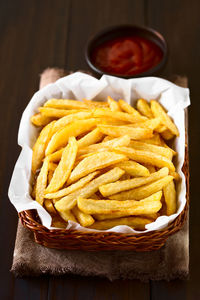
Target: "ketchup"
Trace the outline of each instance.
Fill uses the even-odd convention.
[[[146,71],[157,65],[161,60],[163,56],[162,50],[153,42],[142,37],[136,36],[128,36],[114,39],[103,43],[95,49],[92,55],[92,60],[94,65],[95,65],[104,72],[119,75],[135,75]]]

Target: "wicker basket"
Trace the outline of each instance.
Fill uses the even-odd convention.
[[[19,213],[19,216],[23,225],[29,229],[34,233],[35,242],[42,245],[50,248],[63,249],[85,250],[89,251],[112,250],[123,250],[146,251],[150,251],[158,249],[164,245],[168,237],[181,229],[186,219],[189,203],[189,169],[188,148],[186,144],[185,151],[185,161],[182,169],[186,178],[186,204],[184,209],[180,215],[166,228],[162,230],[138,234],[137,235],[109,232],[86,232],[75,230],[68,230],[64,229],[50,230],[42,225],[38,216],[36,210],[30,210]]]

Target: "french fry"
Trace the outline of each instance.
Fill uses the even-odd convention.
[[[45,199],[44,202],[44,206],[49,213],[52,214],[56,215],[57,213],[51,200],[47,199]]]
[[[170,170],[169,175],[173,176],[176,181],[180,181],[181,179],[180,175],[176,172],[175,171],[171,171]]]
[[[54,169],[56,169],[58,165],[54,163],[49,161],[49,170],[54,171],[56,170]]]
[[[151,109],[155,117],[160,117],[161,119],[162,124],[166,126],[170,131],[173,134],[177,136],[179,136],[179,132],[176,126],[171,119],[167,114],[164,109],[157,101],[153,100],[151,100]]]
[[[104,197],[110,196],[111,195],[116,194],[120,192],[128,190],[145,185],[160,179],[168,175],[169,171],[168,168],[163,168],[158,171],[154,173],[147,177],[142,177],[130,179],[128,180],[118,181],[111,183],[106,184],[99,187],[99,190]]]
[[[56,215],[57,216],[52,215],[52,222],[51,226],[53,227],[60,228],[66,228],[67,226],[67,224],[60,216]]]
[[[107,167],[127,159],[125,155],[117,154],[112,152],[106,151],[102,152],[100,152],[84,159],[75,167],[71,174],[69,178],[68,183],[69,184],[90,173],[91,172]]]
[[[53,127],[55,121],[53,121],[43,128],[39,135],[33,148],[32,161],[32,171],[34,175],[38,169],[41,167],[42,161],[45,156],[45,150],[48,143],[51,135],[51,131]]]
[[[148,139],[144,139],[143,142],[146,143],[155,145],[160,146],[164,146],[163,142],[160,137],[160,135],[156,132],[155,131],[152,137],[153,138]]]
[[[54,171],[53,170],[49,170],[48,175],[48,185],[49,185],[53,176]],[[45,198],[46,198],[46,197],[45,196]]]
[[[168,183],[163,189],[166,205],[166,211],[168,216],[173,214],[176,213],[177,208],[176,193],[175,185],[173,180]]]
[[[78,148],[80,149],[96,143],[97,143],[101,141],[104,135],[102,134],[98,128],[96,128],[90,132],[83,137],[79,140],[78,141]]]
[[[153,221],[151,220],[146,218],[138,217],[121,217],[123,218],[118,218],[110,220],[98,221],[93,224],[94,225],[88,226],[88,227],[92,229],[101,230],[106,230],[112,228],[116,226],[126,225],[138,230],[143,230],[145,229],[145,225],[150,223]]]
[[[93,115],[95,117],[106,117],[116,119],[122,121],[124,121],[130,123],[137,123],[141,121],[141,122],[146,120],[146,118],[139,115],[139,116],[131,114],[125,113],[126,112],[115,111],[115,113],[108,109],[98,108],[94,110]]]
[[[71,211],[70,210],[66,210],[64,211],[59,211],[59,214],[64,221],[66,222],[70,221],[77,222],[76,218],[75,217]]]
[[[132,199],[136,200],[140,200],[153,194],[156,193],[164,188],[173,178],[172,176],[166,176],[152,183],[133,189],[132,190],[123,192],[110,196],[109,199],[121,200]]]
[[[102,141],[102,142],[106,142],[114,138],[110,136],[105,136],[103,140]]]
[[[45,194],[45,198],[50,199],[61,198],[76,191],[80,189],[93,179],[98,173],[98,171],[91,173],[86,176],[82,178],[78,181],[71,185],[54,193]]]
[[[147,128],[153,130],[157,130],[155,129],[159,126],[160,122],[160,118],[151,118],[153,119],[149,119],[143,122],[135,123],[127,126],[131,126],[132,128],[136,128],[138,127],[143,128]]]
[[[140,201],[130,200],[121,201],[113,200],[107,201],[109,200],[103,200],[85,199],[81,197],[78,197],[77,202],[79,209],[85,213],[90,214],[110,214],[114,212],[123,212],[128,214],[126,215],[138,215],[152,213],[159,211],[162,205],[160,201],[160,200],[162,196],[162,192],[161,191],[159,192],[154,194],[149,197],[144,199]]]
[[[97,101],[89,100],[84,98],[83,101],[83,102],[87,104],[89,108],[103,107],[107,107],[110,105],[106,102],[101,101]]]
[[[76,206],[78,196],[85,197],[89,197],[98,191],[99,186],[103,185],[103,184],[115,181],[119,179],[124,173],[124,171],[117,167],[116,167],[111,170],[105,173],[94,179],[83,187],[83,188],[71,194],[64,197],[55,204],[56,209],[59,211],[64,211],[70,209],[71,209]]]
[[[86,111],[83,111],[75,113],[68,115],[67,115],[61,118],[55,122],[53,127],[52,134],[52,135],[59,130],[63,128],[69,124],[75,121],[80,120],[87,119],[92,117],[92,112]]]
[[[160,215],[159,216],[159,212],[155,213],[143,215],[141,216],[143,217],[151,219],[155,221]]]
[[[151,119],[152,118],[154,117],[149,104],[146,100],[143,99],[139,99],[137,102],[137,110],[143,115]]]
[[[36,198],[36,182],[34,182],[32,186],[31,196],[33,200],[34,199]]]
[[[158,154],[149,151],[137,150],[132,148],[126,147],[116,147],[116,148],[112,150],[115,151],[118,153],[124,154],[125,155],[130,159],[134,160],[140,163],[150,164],[160,168],[164,167],[168,167],[171,171],[175,171],[175,168],[172,162],[167,158]]]
[[[149,171],[151,173],[157,172],[156,171],[155,167],[151,165],[145,164],[145,166]]]
[[[76,218],[80,224],[82,226],[87,227],[92,225],[95,221],[93,217],[92,216],[81,211],[80,210],[76,205],[72,210]]]
[[[60,189],[68,179],[70,176],[72,168],[73,168],[77,153],[78,149],[77,141],[76,141],[75,137],[70,137],[69,140],[68,144],[64,150],[62,154],[62,156],[57,168],[55,169],[52,180],[48,186],[45,191],[47,193],[54,192],[58,191],[59,187]]]
[[[121,111],[120,107],[117,101],[116,101],[109,96],[107,97],[107,101],[109,105],[110,110],[113,111]]]
[[[96,150],[98,151],[88,153],[78,156],[76,161],[75,168],[79,163],[80,161],[84,159],[92,156],[97,154],[101,152],[104,152],[110,150],[112,152],[112,148],[110,149],[107,147],[108,148],[103,148]]]
[[[141,114],[135,109],[125,101],[121,99],[118,102],[121,109],[126,112],[133,115],[138,117],[139,118],[141,119],[139,120],[145,120],[145,118],[141,116]]]
[[[163,139],[167,140],[171,140],[174,136],[168,129],[164,131],[161,133],[161,134],[163,138]]]
[[[53,163],[58,162],[59,162],[62,156],[62,154],[64,150],[64,148],[60,148],[62,149],[58,150],[55,152],[46,156],[46,158],[47,156],[50,162],[55,162]]]
[[[134,149],[148,151],[164,156],[169,159],[172,160],[174,152],[171,151],[170,148],[167,148],[155,145],[150,144],[137,141],[131,141],[129,147],[132,147]]]
[[[166,130],[167,130],[166,126],[161,124],[154,130],[157,131],[159,133],[161,133]]]
[[[150,175],[150,173],[148,169],[144,166],[134,161],[128,160],[129,161],[124,161],[116,164],[115,166],[116,166],[122,169],[127,173],[132,176],[136,177],[140,177],[144,176],[145,177]]]
[[[170,149],[173,154],[173,156],[177,154],[177,152],[175,151],[166,144],[164,140],[160,137],[160,146]]]
[[[62,109],[66,109],[70,110],[75,109],[87,109],[88,107],[89,106],[85,103],[81,101],[76,100],[64,99],[51,99],[46,102],[45,101],[44,107],[48,107]]]
[[[80,112],[79,110],[73,110],[59,109],[48,107],[40,107],[38,108],[41,114],[46,117],[57,118],[57,119],[66,116]]]
[[[107,147],[112,148],[113,148],[121,146],[128,146],[130,143],[130,137],[127,135],[125,135],[118,138],[115,138],[108,141],[96,144],[90,145],[89,146],[79,150],[79,155],[87,154],[93,152],[97,152],[95,151],[101,150],[102,152],[102,148],[104,151]]]
[[[45,160],[39,174],[37,178],[36,185],[36,192],[35,190],[36,197],[36,201],[41,205],[43,205],[44,199],[44,192],[46,188],[47,184],[48,168],[49,163],[48,159],[45,159]]]
[[[93,199],[100,200],[101,198],[97,193],[93,193],[95,194],[91,195],[92,200]],[[123,176],[123,175],[122,174],[122,176]]]
[[[123,175],[122,176],[120,179],[120,181],[128,180],[132,178],[131,177],[129,174],[126,173]]]
[[[131,139],[137,140],[140,139],[145,139],[150,138],[153,136],[153,132],[151,129],[145,128],[139,128],[141,127],[134,128],[126,126],[122,126],[106,125],[99,124],[98,127],[102,133],[114,137],[118,137],[126,135],[129,135]]]
[[[31,120],[32,124],[38,127],[45,126],[53,120],[52,118],[48,117],[45,116],[40,113],[38,113],[34,115],[31,118]]]
[[[126,126],[131,124],[129,123],[127,123],[127,122],[112,118],[106,117],[95,117],[97,121],[98,119],[99,123],[99,124],[108,125],[122,126]]]
[[[91,129],[96,126],[97,121],[94,119],[89,119],[85,120],[79,120],[69,124],[54,134],[51,139],[46,149],[46,155],[48,155],[54,152],[60,148],[66,146],[67,143],[70,136],[72,136],[76,137],[81,134]]]
[[[115,212],[111,214],[96,214],[92,216],[98,221],[108,220],[111,219],[115,219],[123,217],[127,217],[127,215],[128,214],[119,212]],[[153,214],[141,215],[142,218],[146,218],[151,219],[151,221],[152,223],[152,220],[156,220],[158,218],[159,214],[157,213],[151,213]]]

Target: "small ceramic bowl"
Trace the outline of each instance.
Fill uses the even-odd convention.
[[[158,32],[150,28],[131,25],[121,25],[119,26],[111,27],[104,30],[91,37],[86,46],[85,51],[85,56],[87,63],[90,68],[95,74],[98,78],[104,74],[126,78],[131,78],[147,76],[155,75],[159,75],[159,73],[163,68],[167,60],[168,54],[167,44],[163,36]],[[94,50],[102,44],[117,38],[125,37],[126,36],[135,36],[144,38],[150,41],[155,44],[159,47],[163,54],[161,59],[158,64],[143,72],[135,75],[118,75],[113,73],[109,73],[105,72],[96,65],[95,64],[92,58],[92,54],[94,53]]]

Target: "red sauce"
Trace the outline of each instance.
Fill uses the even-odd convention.
[[[94,65],[95,65],[104,72],[119,75],[135,75],[146,71],[157,65],[161,60],[163,56],[162,50],[154,43],[142,37],[136,36],[128,36],[114,39],[101,44],[100,46],[95,49],[92,55],[92,60]]]

